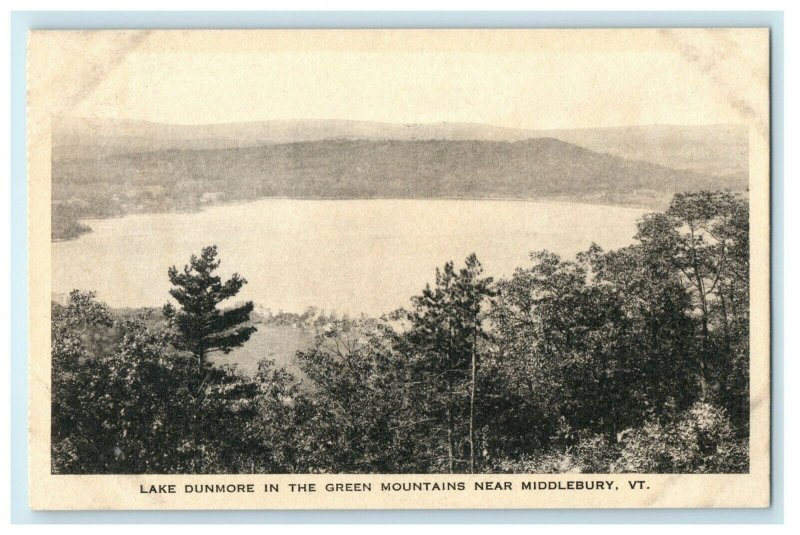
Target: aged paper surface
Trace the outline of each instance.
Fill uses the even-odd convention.
[[[769,130],[769,32],[763,29],[612,30],[35,31],[29,37],[28,68],[30,375],[30,504],[35,509],[247,509],[765,507],[770,501]],[[213,281],[217,252],[222,280]]]

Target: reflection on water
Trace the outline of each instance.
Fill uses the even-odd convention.
[[[587,248],[593,240],[607,250],[631,243],[636,219],[646,212],[637,208],[553,202],[513,201],[409,200],[299,200],[265,199],[247,203],[218,206],[194,213],[137,214],[115,219],[86,221],[94,231],[75,240],[53,243],[53,294],[63,294],[74,288],[97,290],[99,298],[114,307],[133,306],[159,306],[168,300],[167,268],[174,264],[182,265],[205,245],[218,244],[223,276],[237,271],[249,281],[237,298],[247,299],[274,310],[300,311],[311,305],[348,314],[379,314],[408,304],[408,299],[433,278],[435,268],[452,259],[458,263],[475,251],[489,276],[508,276],[517,267],[529,264],[528,252],[544,248],[569,257]]]

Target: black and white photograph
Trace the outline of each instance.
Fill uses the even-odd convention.
[[[504,489],[503,476],[525,476],[529,491],[566,477],[580,489],[602,494],[640,475],[766,475],[769,469],[768,52],[766,30],[652,30],[205,31],[35,32],[30,42],[44,67],[30,75],[31,99],[43,99],[38,157],[44,177],[33,191],[42,219],[42,309],[50,354],[36,356],[49,405],[41,422],[43,466],[51,476],[137,476],[138,493],[150,489],[148,476],[337,476],[343,490],[391,493],[475,490],[481,480]],[[237,480],[195,478],[192,493],[235,493]],[[664,504],[683,503],[664,489]]]

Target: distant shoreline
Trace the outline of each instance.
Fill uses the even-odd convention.
[[[594,206],[618,206],[646,211],[659,209],[667,204],[659,199],[653,199],[653,203],[639,202],[617,202],[594,199],[576,198],[568,196],[551,196],[535,198],[503,197],[462,197],[452,196],[430,197],[356,197],[350,196],[334,197],[330,196],[326,197],[267,196],[249,199],[232,199],[205,204],[195,209],[141,210],[130,210],[126,212],[105,217],[93,217],[79,218],[78,222],[89,225],[93,222],[123,218],[130,215],[163,214],[183,214],[200,213],[210,208],[241,205],[267,200],[308,201],[483,201],[502,202],[564,204],[570,203]],[[72,241],[94,231],[90,229],[75,236],[51,238],[51,243]]]

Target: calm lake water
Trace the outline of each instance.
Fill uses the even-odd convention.
[[[64,294],[75,288],[97,291],[99,299],[114,307],[160,306],[168,300],[168,266],[187,264],[189,256],[208,244],[218,245],[223,276],[236,271],[249,281],[238,297],[278,311],[299,312],[310,306],[354,314],[379,314],[409,304],[409,299],[433,279],[435,268],[452,259],[458,264],[475,251],[489,276],[509,276],[516,267],[531,265],[527,254],[544,248],[570,258],[594,241],[607,250],[631,244],[636,222],[646,209],[555,202],[426,200],[294,200],[266,199],[251,202],[211,207],[197,213],[136,214],[116,219],[88,220],[93,232],[71,241],[53,243],[53,294]]]

